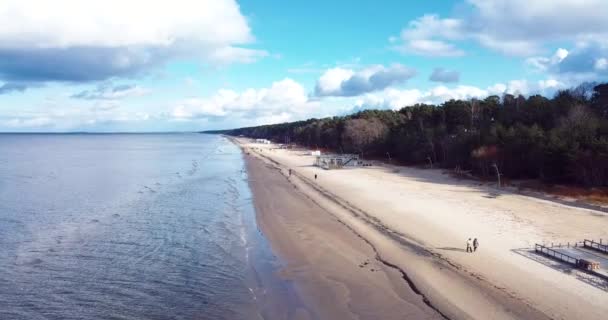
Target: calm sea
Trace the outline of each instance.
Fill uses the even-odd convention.
[[[223,137],[194,134],[0,134],[0,319],[258,319],[263,317],[262,305],[270,290],[290,290],[272,276],[277,263],[256,226],[250,190],[240,150]]]

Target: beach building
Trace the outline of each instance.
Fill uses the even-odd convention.
[[[314,165],[320,167],[324,169],[338,169],[346,166],[350,166],[352,167],[361,165],[363,163],[359,160],[359,156],[355,154],[326,154],[322,155],[320,154],[316,156]]]
[[[271,141],[270,141],[266,139],[256,139],[256,143],[267,144],[271,144]]]

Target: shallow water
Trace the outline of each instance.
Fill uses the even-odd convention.
[[[279,291],[290,290],[271,275],[278,264],[256,227],[251,196],[240,150],[222,137],[197,134],[31,134],[2,134],[0,138],[0,319],[261,319],[260,300],[267,299],[269,289],[261,279]]]

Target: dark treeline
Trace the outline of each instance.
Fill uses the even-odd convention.
[[[352,115],[230,130],[223,133],[269,139],[279,142],[294,142],[305,146],[330,149],[338,152],[357,153],[370,157],[391,157],[407,164],[431,164],[446,168],[469,170],[480,176],[494,175],[496,165],[504,176],[510,178],[538,178],[551,183],[575,183],[587,186],[608,186],[608,84],[596,85],[584,84],[574,89],[560,91],[551,99],[538,95],[528,97],[509,95],[488,97],[482,100],[452,100],[439,105],[416,104],[397,111],[387,110],[367,110]]]

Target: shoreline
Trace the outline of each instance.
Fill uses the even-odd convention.
[[[261,159],[244,153],[256,210],[256,218],[259,227],[269,242],[273,250],[286,264],[279,273],[279,277],[293,283],[297,293],[304,305],[289,309],[284,308],[268,318],[273,319],[372,319],[376,318],[389,319],[403,319],[403,315],[408,315],[412,319],[440,319],[444,318],[425,303],[424,299],[408,287],[399,271],[383,264],[376,260],[376,254],[373,247],[296,188],[282,173]]]
[[[366,169],[324,171],[309,165],[311,158],[300,151],[270,150],[268,146],[249,144],[248,140],[231,138],[246,151],[286,173],[286,168],[294,168],[294,176],[289,182],[376,250],[380,259],[399,269],[404,277],[398,280],[405,283],[408,278],[415,289],[422,293],[426,300],[448,318],[455,319],[473,318],[480,319],[529,319],[581,317],[587,319],[601,319],[607,292],[596,290],[572,277],[545,267],[515,251],[527,243],[526,237],[546,239],[548,232],[557,227],[551,224],[543,219],[556,220],[544,214],[544,210],[555,210],[556,217],[575,221],[584,219],[582,226],[598,229],[594,220],[602,219],[584,211],[553,204],[547,201],[527,199],[520,195],[501,194],[488,196],[468,183],[439,175],[435,170],[431,172],[402,167],[390,168],[377,167]],[[486,221],[473,221],[474,229],[489,228],[482,239],[481,252],[467,258],[461,249],[445,246],[446,239],[454,238],[454,226],[469,229],[470,213],[462,212],[459,221],[450,216],[451,211],[467,210],[477,215],[487,209],[477,208],[479,204],[472,201],[470,193],[490,203],[492,211],[502,212],[502,206],[509,205],[508,221],[503,221],[503,213],[484,212]],[[513,212],[525,204],[526,210],[533,210],[537,220],[526,221]],[[501,239],[491,239],[489,234],[496,226],[499,234],[519,238],[499,243]],[[521,235],[512,225],[515,221],[522,229]],[[413,195],[402,194],[400,188],[404,188]],[[484,250],[496,240],[493,250]],[[313,174],[319,173],[321,179],[314,181]],[[579,228],[565,235],[573,234],[584,229]],[[440,198],[428,197],[435,193],[440,194]],[[251,152],[251,146],[261,151]],[[406,200],[393,201],[405,196]],[[414,224],[415,228],[408,226],[408,222]],[[534,297],[544,295],[541,299]]]

